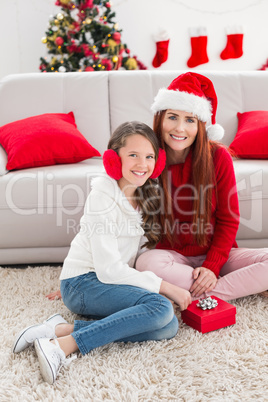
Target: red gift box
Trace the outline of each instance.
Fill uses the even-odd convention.
[[[200,332],[204,333],[219,329],[228,326],[235,324],[236,320],[236,307],[229,303],[215,296],[210,297],[217,300],[218,304],[215,308],[208,310],[203,310],[199,307],[197,305],[199,301],[197,300],[192,302],[187,309],[181,312],[181,315],[183,322]]]

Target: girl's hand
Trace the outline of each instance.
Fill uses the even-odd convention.
[[[60,290],[53,292],[45,296],[50,300],[57,300],[62,298]]]
[[[204,293],[210,291],[215,287],[217,282],[217,278],[215,274],[210,270],[204,267],[196,267],[193,272],[193,276],[194,282],[190,289],[190,291],[193,297],[198,297]]]
[[[173,307],[175,307],[176,311],[178,306],[182,312],[184,310],[192,303],[191,295],[189,291],[172,284],[168,282],[162,280],[160,288],[160,294],[164,295],[166,297],[173,302]]]
[[[180,311],[186,310],[189,305],[190,305],[192,301],[190,292],[188,290],[181,288],[177,287],[176,298],[177,299],[173,301],[176,303],[179,308],[175,309],[178,310],[180,309]]]

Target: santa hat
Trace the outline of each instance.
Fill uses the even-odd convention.
[[[207,128],[207,134],[209,139],[218,141],[222,139],[224,135],[224,131],[223,127],[216,123],[217,97],[213,84],[207,77],[193,72],[189,72],[179,76],[171,82],[171,84],[166,88],[160,89],[151,108],[153,114],[166,109],[180,110],[191,113],[197,117],[200,120],[209,124],[212,123]]]

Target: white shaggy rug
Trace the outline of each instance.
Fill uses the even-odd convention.
[[[268,401],[268,299],[260,296],[252,296],[238,300],[233,303],[237,308],[237,322],[234,326],[221,329],[203,335],[182,323],[179,316],[180,329],[176,337],[170,341],[150,342],[139,344],[112,344],[97,349],[85,356],[78,355],[78,359],[74,360],[69,367],[63,368],[57,380],[53,386],[44,383],[40,375],[38,361],[33,347],[17,355],[11,353],[14,336],[24,327],[43,320],[57,312],[61,313],[68,321],[73,322],[75,316],[69,312],[61,300],[49,301],[44,296],[59,287],[58,279],[61,267],[41,267],[29,267],[25,269],[0,268],[1,295],[0,300],[1,321],[0,334],[0,402],[21,401],[25,402],[40,401],[54,402],[61,401],[124,401],[128,402],[145,401],[233,401]]]

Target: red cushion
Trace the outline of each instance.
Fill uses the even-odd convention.
[[[257,159],[268,159],[268,111],[251,111],[249,112],[241,113],[237,113],[238,121],[238,129],[235,137],[233,141],[230,145],[230,149],[240,158]]]
[[[67,114],[61,113],[49,113],[31,117],[13,122],[0,127],[0,142],[7,153],[8,157],[8,162],[6,168],[8,170],[51,165],[75,163],[95,156],[100,156],[100,152],[93,148],[77,128],[75,121],[73,111]]]

